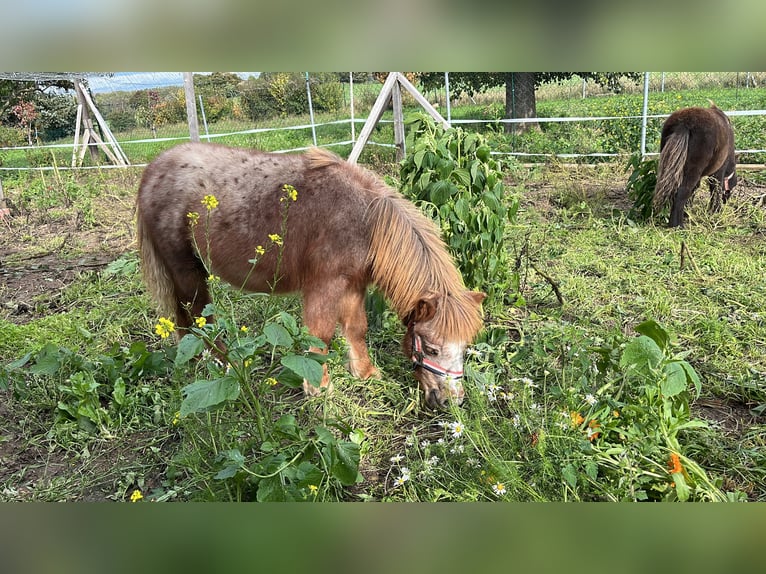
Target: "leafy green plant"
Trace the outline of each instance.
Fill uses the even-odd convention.
[[[459,128],[446,130],[427,115],[420,113],[409,118],[407,123],[409,128],[407,147],[409,151],[400,168],[401,185],[403,192],[419,204],[438,224],[445,240],[457,262],[468,287],[483,290],[492,298],[503,299],[509,284],[507,254],[504,245],[506,223],[514,221],[518,207],[518,198],[506,192],[500,162],[491,157],[491,150],[482,135],[466,132]]]
[[[152,405],[160,404],[161,398],[143,385],[147,377],[167,374],[172,365],[169,354],[164,351],[149,351],[144,342],[137,342],[127,347],[114,346],[107,353],[101,354],[92,359],[64,347],[47,344],[38,351],[28,353],[19,359],[5,366],[3,376],[6,386],[12,386],[15,394],[20,397],[28,396],[34,392],[32,386],[45,388],[56,404],[54,425],[66,425],[72,421],[81,430],[91,433],[107,434],[128,418],[140,416],[139,411],[154,410]]]
[[[727,500],[726,496],[698,463],[684,454],[683,434],[708,427],[706,423],[691,416],[690,402],[701,393],[701,379],[683,353],[673,354],[669,334],[653,320],[648,320],[635,327],[640,335],[626,343],[620,354],[617,373],[606,376],[600,389],[594,394],[587,412],[573,411],[573,422],[588,432],[591,442],[587,451],[598,464],[599,476],[604,481],[630,481],[630,489],[623,495],[635,500],[657,499],[670,500]],[[564,476],[573,487],[576,483],[574,465],[569,465]],[[601,347],[602,357],[608,349]]]
[[[654,191],[656,186],[658,161],[656,158],[647,159],[642,157],[638,152],[631,155],[625,170],[631,170],[626,186],[628,197],[634,202],[629,212],[629,217],[635,221],[644,222],[650,220],[653,214],[653,203]]]

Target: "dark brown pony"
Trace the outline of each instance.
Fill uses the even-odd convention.
[[[241,289],[263,292],[302,292],[304,321],[311,334],[329,344],[338,323],[349,345],[350,372],[362,379],[378,375],[365,345],[367,326],[364,303],[367,284],[377,284],[407,328],[402,347],[411,360],[429,406],[444,406],[450,398],[462,402],[463,352],[482,326],[481,303],[485,294],[467,290],[436,228],[414,205],[367,170],[348,163],[328,151],[316,148],[302,155],[282,155],[217,145],[186,143],[163,153],[145,169],[137,199],[138,240],[144,279],[165,314],[172,315],[183,333],[210,301],[207,280],[210,273]],[[202,202],[206,195],[214,196],[219,204],[208,211]],[[285,191],[286,184],[298,191],[294,202]],[[283,234],[279,249],[270,235]],[[321,388],[330,385],[326,366]],[[308,395],[319,390],[304,382]],[[200,213],[197,225],[191,223],[194,213]]]
[[[659,165],[653,203],[656,212],[660,211],[668,202],[672,203],[669,226],[684,226],[684,212],[686,203],[700,184],[702,177],[709,176],[711,187],[710,211],[715,212],[721,209],[721,201],[726,202],[737,182],[733,130],[728,117],[711,102],[711,108],[692,107],[679,110],[668,117],[662,128]]]

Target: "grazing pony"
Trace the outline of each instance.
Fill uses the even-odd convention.
[[[365,338],[368,326],[364,303],[367,285],[374,284],[381,290],[407,328],[402,344],[430,407],[444,407],[450,398],[459,403],[463,400],[462,379],[464,350],[484,324],[481,306],[485,294],[467,290],[433,222],[420,213],[414,205],[372,173],[318,147],[301,155],[272,153],[200,143],[185,143],[163,153],[145,169],[137,196],[137,234],[144,280],[165,314],[172,316],[183,333],[211,300],[206,282],[210,273],[243,290],[274,293],[302,292],[304,322],[311,334],[329,344],[338,323],[349,345],[349,369],[359,378],[375,377],[378,372],[369,359]],[[330,385],[326,365],[320,390],[304,381],[304,391],[311,395]],[[292,197],[284,191],[290,186],[298,193]]]
[[[703,176],[710,176],[711,189],[710,212],[718,212],[721,207],[721,199],[725,204],[737,182],[735,169],[734,138],[731,122],[723,112],[712,103],[710,108],[692,107],[679,110],[668,117],[662,128],[659,165],[653,202],[655,211],[659,211],[670,201],[672,205],[669,226],[684,226],[684,211],[686,203],[699,185]]]

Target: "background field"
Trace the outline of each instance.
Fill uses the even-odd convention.
[[[304,399],[298,389],[273,381],[268,360],[250,375],[251,398],[227,402],[221,409],[181,416],[182,388],[218,370],[210,360],[174,366],[175,346],[155,333],[158,316],[142,285],[135,251],[134,200],[142,168],[4,173],[3,187],[13,212],[0,226],[0,500],[401,500],[412,501],[459,500],[765,500],[766,438],[766,289],[762,274],[766,261],[766,182],[758,170],[743,170],[731,201],[717,216],[706,214],[707,189],[699,190],[686,230],[668,230],[661,221],[638,223],[629,217],[626,162],[636,134],[633,120],[616,131],[589,125],[554,124],[515,140],[489,124],[476,127],[496,150],[590,150],[594,140],[622,142],[625,158],[578,166],[549,159],[535,166],[508,158],[503,167],[507,195],[521,203],[504,241],[515,281],[507,286],[507,297],[487,304],[484,330],[467,357],[466,405],[439,414],[425,410],[407,360],[398,348],[404,329],[393,314],[371,302],[369,346],[382,378],[364,382],[352,378],[344,368],[344,341],[335,340],[328,360],[336,391],[328,397]],[[298,469],[266,492],[261,481],[274,470],[262,466],[269,453],[325,448],[353,445],[360,457],[358,482]],[[277,323],[300,338],[293,321],[300,316],[300,301],[292,297],[272,299],[221,289],[220,301],[231,324],[257,333]],[[640,378],[624,361],[648,320],[670,334],[660,365],[684,363],[699,376],[699,394],[692,378],[670,398],[666,372]],[[372,146],[361,161],[397,185],[400,173],[390,148]],[[291,130],[236,142],[270,149],[310,144],[310,135]],[[723,108],[728,95],[741,101],[743,90],[708,93],[696,88],[668,94],[667,109],[714,95]],[[453,118],[498,114],[498,102],[490,99],[454,108]],[[735,127],[740,148],[763,133],[754,117]],[[548,115],[583,112],[553,95],[538,105]],[[580,104],[605,114],[604,106],[634,106],[631,93],[598,105],[586,99]],[[166,143],[142,147],[143,161],[151,159]],[[377,135],[384,141],[390,127],[383,124]]]

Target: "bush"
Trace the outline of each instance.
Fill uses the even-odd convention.
[[[24,129],[8,126],[0,125],[0,147],[9,147],[22,146],[27,144],[26,135]]]
[[[407,146],[409,153],[401,165],[401,184],[403,192],[417,202],[440,226],[444,238],[457,262],[468,288],[484,290],[491,299],[494,295],[502,300],[509,286],[507,256],[504,241],[506,223],[515,221],[518,199],[505,193],[500,162],[491,157],[490,148],[480,134],[464,132],[460,127],[446,130],[422,112],[408,121],[409,131]]]
[[[242,104],[251,120],[257,120],[307,114],[309,109],[305,75],[301,73],[265,73],[256,78],[251,78],[243,83],[242,94]],[[315,110],[324,111],[335,111],[343,105],[343,88],[333,74],[310,74],[309,79],[312,92],[312,100]]]
[[[137,123],[135,113],[129,110],[114,111],[105,118],[110,125],[110,129],[114,132],[124,132],[137,128]]]

